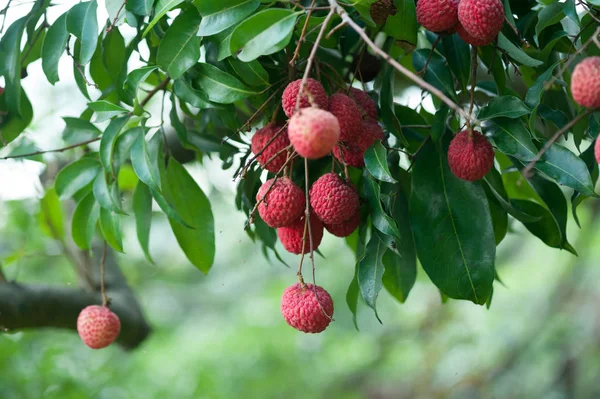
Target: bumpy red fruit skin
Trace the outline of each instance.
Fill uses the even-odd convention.
[[[494,152],[492,146],[483,135],[473,130],[471,138],[468,131],[462,131],[456,135],[450,144],[448,152],[448,160],[449,166],[454,175],[461,179],[469,181],[475,181],[482,178],[490,171],[493,166],[494,160]]]
[[[299,283],[286,287],[281,300],[281,312],[288,325],[298,330],[308,333],[319,333],[325,330],[332,320],[334,309],[333,301],[329,293],[321,287],[308,284],[304,287]]]
[[[300,101],[300,108],[307,108],[312,106],[327,110],[328,104],[328,97],[321,83],[308,77]],[[291,82],[284,91],[282,97],[282,106],[285,113],[290,118],[294,113],[296,104],[296,100],[300,87],[302,79],[298,79],[298,80]],[[309,99],[309,97],[305,94],[307,90],[310,94],[313,104]]]
[[[340,127],[340,141],[351,141],[355,139],[360,132],[362,120],[360,110],[355,102],[350,97],[340,93],[336,93],[329,98],[329,110],[338,120]]]
[[[577,103],[584,107],[591,108],[600,108],[600,57],[595,56],[586,58],[579,63],[574,69],[571,80],[571,90],[573,98]]]
[[[302,216],[288,226],[282,227],[277,229],[278,236],[284,248],[289,252],[296,254],[302,253],[302,246],[305,224],[305,217]],[[316,215],[311,214],[310,222],[312,239],[313,241],[313,251],[317,250],[322,240],[324,229],[322,222],[318,219]],[[307,230],[303,253],[310,253],[310,242]]]
[[[283,128],[274,124],[268,124],[268,125],[256,131],[251,141],[251,150],[254,155],[260,153],[256,159],[263,168],[271,172],[276,173],[283,167],[287,158],[287,153],[284,151],[271,160],[271,158],[280,151],[289,146],[290,144],[286,128]],[[277,136],[268,146],[263,152],[263,149],[276,134]]]
[[[92,305],[83,309],[80,313],[77,320],[77,329],[78,333],[85,345],[93,349],[100,349],[108,346],[115,341],[119,334],[120,330],[120,321],[117,315],[108,308],[103,306]]]
[[[356,103],[366,115],[368,117],[376,120],[378,117],[378,113],[377,106],[375,102],[367,93],[362,90],[355,88],[350,88],[350,96]]]
[[[595,144],[594,151],[596,160],[600,165],[600,140],[596,139],[594,146]]]
[[[335,147],[333,151],[335,157],[341,162],[353,167],[360,168],[364,166],[364,152],[377,140],[384,140],[384,133],[382,127],[374,120],[368,119],[363,121],[361,132],[356,139],[351,142],[341,144]]]
[[[343,238],[348,236],[352,234],[358,227],[360,223],[361,216],[359,208],[355,213],[348,221],[338,224],[328,225],[324,225],[328,232],[335,236]]]
[[[466,31],[471,35],[477,38],[484,39],[495,38],[502,28],[504,20],[504,8],[501,0],[460,0],[458,7],[458,19]]]
[[[459,22],[455,26],[456,32],[463,41],[473,46],[483,46],[487,45],[491,43],[495,40],[495,36],[487,38],[478,38],[473,36],[465,30],[463,26]]]
[[[334,157],[344,164],[351,167],[360,168],[364,167],[364,155],[365,151],[356,146],[345,144],[341,144],[336,146],[333,151]]]
[[[424,27],[430,31],[435,32],[442,32],[453,28],[458,21],[458,0],[418,0],[416,10],[418,22]]]
[[[351,218],[359,207],[359,198],[356,189],[349,183],[345,181],[335,173],[327,173],[314,182],[310,190],[310,203],[315,213],[324,224],[337,224],[345,222]]]
[[[285,177],[275,180],[275,178],[267,180],[259,189],[256,198],[257,201],[261,201],[258,207],[258,211],[261,217],[266,224],[271,227],[276,228],[288,225],[295,221],[303,213],[306,203],[304,193],[291,179]],[[264,201],[260,200],[267,195]],[[274,184],[273,189],[269,189]]]
[[[315,108],[305,108],[293,115],[289,122],[288,129],[288,137],[296,152],[303,157],[310,159],[318,159],[330,153],[339,140],[340,134],[340,126],[338,120],[334,115],[327,111]]]

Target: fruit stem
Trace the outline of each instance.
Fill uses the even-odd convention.
[[[107,243],[108,242],[104,241],[103,246],[103,251],[100,265],[101,269],[100,278],[101,289],[102,301],[102,306],[104,307],[108,307],[110,303],[110,302],[106,294],[105,281],[105,265],[107,253]]]

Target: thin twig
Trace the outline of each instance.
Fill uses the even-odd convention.
[[[528,42],[523,38],[521,36],[518,30],[508,19],[505,14],[504,19],[505,21],[510,27],[519,39],[523,45],[527,48],[531,47],[530,46]]]
[[[310,9],[307,14],[305,22],[302,29],[301,34],[292,58],[289,62],[289,65],[292,66],[294,65],[295,61],[299,55],[301,47],[302,42],[303,43],[308,25],[312,15],[313,10],[311,9]],[[316,0],[312,0],[310,7],[314,7]]]
[[[86,76],[83,67],[76,60],[73,54],[71,53],[69,44],[67,41],[66,50],[67,54],[73,59],[73,62],[77,70],[84,80],[87,86],[93,87],[97,89],[100,87],[95,83],[89,81]]]
[[[432,46],[431,50],[424,66],[421,70],[416,73],[420,76],[424,75],[435,51],[435,49],[441,40],[442,39],[442,35],[438,35]]]
[[[342,21],[342,22],[329,31],[327,35],[326,34],[326,39],[329,39],[335,32],[344,27],[347,25],[345,21]]]
[[[107,243],[105,240],[103,246],[103,250],[100,267],[101,265],[100,281],[101,285],[102,305],[104,307],[105,307],[109,305],[109,300],[106,294],[105,285],[105,264],[107,253]]]
[[[5,7],[1,10],[0,11],[0,15],[4,15],[3,19],[2,24],[0,27],[0,34],[3,33],[7,16],[7,12],[13,0],[8,0],[8,1]]]
[[[101,137],[97,137],[81,142],[77,143],[64,147],[55,149],[39,151],[23,154],[8,156],[0,158],[0,160],[4,160],[22,158],[40,155],[48,153],[52,153],[61,152],[79,147],[101,140]]]
[[[169,82],[170,82],[170,77],[166,77],[160,84],[155,87],[144,97],[140,103],[140,107],[144,107],[158,91],[165,89]]]
[[[529,163],[522,171],[522,175],[526,178],[530,176],[532,170],[536,164],[548,150],[563,134],[567,132],[575,125],[584,118],[591,114],[595,110],[589,109],[583,113],[579,115],[572,120],[561,129],[555,133],[553,137],[549,139],[538,153]]]
[[[292,145],[290,145],[281,149],[270,157],[264,165],[260,165],[264,168],[263,169],[265,168],[271,163],[280,155],[284,152],[285,152],[293,148]],[[285,170],[284,173],[285,175]]]
[[[125,6],[127,2],[127,0],[123,0],[123,1],[114,18],[111,24],[107,27],[106,32],[111,32],[112,30],[115,26],[118,20],[120,14],[122,10]]]
[[[469,114],[472,115],[473,113],[475,98],[475,90],[477,82],[477,72],[478,68],[477,55],[477,47],[472,45],[471,50],[471,72],[472,78],[470,92],[470,101]],[[469,120],[466,120],[467,125],[470,132],[473,131]]]
[[[380,48],[368,37],[363,29],[353,21],[344,9],[340,6],[336,0],[328,0],[332,10],[335,10],[342,19],[346,21],[351,28],[356,31],[359,35],[375,53],[380,56],[397,70],[424,90],[426,90],[437,97],[465,119],[469,119],[473,125],[477,125],[481,123],[471,115],[469,115],[457,104],[449,98],[441,91],[425,81],[414,73],[409,70],[394,59]]]

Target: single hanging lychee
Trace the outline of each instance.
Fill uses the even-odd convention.
[[[100,349],[108,346],[115,341],[119,334],[121,325],[118,316],[105,306],[92,305],[83,309],[80,313],[77,320],[77,329],[78,333],[85,345],[93,349]]]
[[[308,333],[319,333],[325,330],[332,320],[334,311],[334,307],[332,299],[328,292],[321,287],[310,284],[303,286],[299,283],[286,287],[281,300],[281,311],[284,318],[289,325],[298,330]]]

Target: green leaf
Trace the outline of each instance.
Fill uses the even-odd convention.
[[[106,172],[115,175],[112,161],[116,140],[121,130],[129,120],[129,116],[125,116],[113,119],[106,128],[102,136],[100,143],[99,155],[100,161]]]
[[[119,30],[120,29],[113,29],[107,34],[102,42],[102,60],[110,77],[111,77],[114,82],[120,82],[121,75],[126,72],[127,62],[127,53],[124,39]]]
[[[597,197],[597,195],[594,191],[594,185],[592,181],[591,176],[585,162],[565,147],[555,143],[546,152],[542,157],[541,161],[537,162],[535,168],[544,173],[561,184],[572,188],[580,192],[585,195]]]
[[[146,258],[149,262],[154,263],[151,257],[149,244],[152,219],[152,196],[149,187],[139,180],[133,194],[132,205],[136,223],[136,231],[138,240]]]
[[[160,192],[161,188],[160,173],[158,165],[159,151],[160,146],[155,144],[160,138],[160,133],[156,132],[151,141],[154,145],[146,144],[145,135],[143,134],[139,135],[131,147],[131,161],[135,172],[141,181],[145,183],[151,188]]]
[[[376,141],[374,145],[368,148],[364,155],[365,166],[371,175],[378,180],[391,183],[395,183],[396,181],[391,175],[387,160],[387,151],[380,141]]]
[[[379,99],[381,118],[387,130],[396,137],[403,146],[408,146],[408,141],[404,135],[403,130],[397,116],[394,102],[395,84],[395,70],[388,65],[383,67],[382,85]]]
[[[115,27],[121,25],[124,21],[126,17],[126,9],[121,8],[124,6],[124,0],[105,0],[105,8],[108,14],[109,21]],[[119,30],[117,29],[113,29],[110,33]]]
[[[83,67],[80,68],[75,60],[73,60],[73,74],[76,84],[80,91],[84,96],[86,98],[91,101],[91,98],[88,91],[88,85],[84,76],[85,72],[85,68]],[[80,42],[78,39],[75,44],[75,52],[77,52],[80,47]]]
[[[399,231],[395,221],[385,212],[381,203],[381,189],[378,183],[370,175],[366,175],[364,179],[364,195],[368,201],[373,225],[376,229],[389,236],[400,237]]]
[[[64,214],[57,194],[54,188],[50,188],[43,197],[40,202],[40,210],[39,219],[42,230],[52,237],[58,240],[63,239],[65,234],[64,229]]]
[[[539,220],[538,217],[526,214],[513,207],[503,185],[502,177],[498,171],[493,168],[484,178],[484,180],[487,184],[487,190],[492,195],[505,211],[516,219],[523,222],[535,222]]]
[[[158,68],[155,66],[147,66],[134,70],[128,74],[123,87],[128,96],[133,99],[137,96],[137,92],[139,84],[145,81],[149,77],[151,73],[155,71]]]
[[[61,57],[65,50],[68,38],[67,23],[67,14],[65,13],[59,17],[49,29],[44,39],[42,50],[42,69],[48,81],[53,85],[59,81],[58,64]]]
[[[87,120],[73,117],[62,117],[66,125],[62,135],[63,139],[67,145],[75,144],[92,139],[99,136],[101,132],[97,127]]]
[[[416,9],[415,2],[411,0],[398,0],[394,2],[397,9],[396,14],[388,17],[385,25],[383,31],[395,39],[397,44],[399,44],[408,52],[416,47],[417,43],[417,38],[418,26],[416,16]]]
[[[208,273],[214,261],[215,249],[214,222],[209,200],[183,166],[173,159],[170,159],[163,182],[164,193],[166,198],[180,215],[194,227],[193,229],[182,225],[175,220],[169,219],[170,224],[180,246],[190,262],[204,273]]]
[[[2,38],[0,42],[0,75],[4,75],[6,84],[3,96],[5,99],[7,108],[9,112],[25,119],[22,108],[21,95],[23,91],[21,85],[21,60],[20,45],[25,26],[29,16],[25,16],[14,22],[10,25]]]
[[[297,18],[300,13],[287,9],[266,9],[250,17],[240,24],[233,32],[230,41],[230,50],[232,54],[239,52],[237,56],[241,61],[248,62],[254,60],[260,56],[272,54],[284,48],[290,41]]]
[[[157,63],[163,70],[167,72],[172,79],[177,79],[183,75],[187,70],[197,63],[200,57],[200,46],[201,38],[196,35],[201,20],[200,16],[195,8],[190,8],[178,16],[173,22],[162,39],[158,48],[157,59]]]
[[[131,148],[136,140],[139,136],[143,136],[145,132],[144,128],[140,127],[134,127],[136,128],[129,129],[117,136],[117,138],[114,147],[112,159],[112,164],[114,171],[114,175],[118,175],[121,167],[124,164],[129,160],[130,156]]]
[[[358,262],[357,279],[361,294],[367,305],[374,310],[377,319],[381,322],[376,307],[376,302],[379,294],[383,286],[382,278],[384,273],[384,266],[382,259],[387,250],[386,245],[381,241],[376,233],[374,233],[368,243],[363,258]]]
[[[442,38],[443,47],[447,62],[450,69],[460,84],[462,89],[465,90],[468,85],[471,77],[471,63],[470,48],[468,44],[461,39],[456,33],[452,35],[447,35]]]
[[[100,206],[96,201],[92,193],[88,193],[76,206],[73,216],[71,229],[74,241],[81,249],[89,249],[91,246],[95,231],[95,227],[99,218],[100,212]]]
[[[506,236],[508,229],[508,214],[502,205],[498,200],[488,185],[484,185],[484,189],[485,189],[488,200],[488,204],[490,209],[490,213],[494,229],[494,234],[496,245],[500,244]]]
[[[504,117],[514,119],[531,113],[531,111],[519,98],[512,96],[501,96],[492,98],[487,105],[481,108],[478,114],[478,119],[483,120],[500,117]]]
[[[527,230],[540,239],[547,245],[554,248],[562,249],[564,246],[564,242],[558,225],[555,219],[549,211],[543,206],[533,202],[524,200],[512,200],[513,205],[522,212],[536,216],[538,220],[534,222],[523,223]]]
[[[210,101],[223,104],[229,104],[256,94],[256,92],[248,88],[233,76],[225,72],[210,64],[200,63],[193,69],[198,75],[196,82],[203,90],[207,95]]]
[[[563,9],[563,4],[557,3],[549,4],[541,8],[538,14],[538,20],[535,28],[536,34],[534,35],[534,39],[539,46],[539,37],[541,32],[546,28],[552,25],[559,23],[565,16]]]
[[[358,330],[357,318],[358,302],[358,298],[360,291],[359,285],[358,284],[358,280],[356,271],[354,277],[349,286],[346,295],[346,302],[350,310],[353,315],[353,322],[356,329]]]
[[[148,33],[165,14],[183,2],[183,0],[157,0],[154,11],[154,17],[149,23],[142,35],[144,38]]]
[[[214,107],[209,101],[207,96],[201,91],[194,89],[184,77],[177,80],[174,83],[173,89],[176,96],[181,100],[189,104],[194,107],[202,109],[211,108]]]
[[[71,197],[94,180],[100,171],[100,165],[97,160],[90,158],[82,158],[64,167],[57,175],[54,186],[57,193],[62,200]]]
[[[447,128],[447,123],[449,108],[447,105],[443,104],[439,108],[435,115],[432,125],[430,133],[433,141],[435,143],[439,142],[448,129]]]
[[[154,0],[127,0],[125,8],[129,11],[137,15],[142,16],[149,16],[151,13]]]
[[[520,120],[504,118],[498,118],[488,124],[487,131],[491,136],[498,149],[507,155],[515,157],[523,161],[530,161],[535,158],[538,151],[532,140],[531,134],[529,132]]]
[[[545,91],[545,87],[548,82],[552,79],[554,71],[559,63],[555,63],[536,79],[535,83],[528,89],[525,99],[525,104],[532,109],[537,107],[540,103],[542,96]]]
[[[413,52],[412,62],[416,71],[420,71],[427,66],[424,77],[425,80],[437,88],[443,91],[451,98],[458,102],[457,97],[454,87],[454,81],[444,59],[436,53],[431,54],[431,58],[427,64],[427,60],[430,56],[431,50],[425,49],[421,49]]]
[[[455,177],[449,169],[446,156],[449,136],[443,143],[443,151],[438,151],[431,142],[426,143],[414,164],[410,205],[411,214],[410,219],[418,255],[423,267],[435,285],[446,295],[451,298],[469,300],[481,305],[485,304],[491,294],[495,274],[494,265],[496,247],[492,222],[485,193],[479,182],[466,182]]]
[[[97,16],[97,2],[94,0],[92,1],[79,3],[74,6],[68,11],[66,24],[67,30],[79,39],[81,44],[79,51],[75,52],[75,60],[81,65],[86,65],[91,59],[95,51],[97,44],[98,29]]]
[[[122,213],[118,190],[115,180],[109,184],[107,180],[105,173],[99,173],[94,181],[93,190],[94,196],[101,207],[110,211],[118,211]]]
[[[194,0],[193,3],[198,9],[203,18],[200,27],[198,34],[201,36],[210,36],[219,33],[241,21],[257,9],[260,5],[260,1],[254,0],[223,0],[219,1],[209,0]]]
[[[264,87],[269,85],[269,76],[267,72],[258,61],[244,62],[234,58],[229,58],[229,63],[235,72],[244,82],[253,87]]]
[[[127,110],[115,104],[109,102],[105,100],[99,100],[101,101],[92,102],[88,103],[88,107],[92,110],[97,113],[116,113],[116,114],[120,113],[129,112]]]
[[[498,36],[498,47],[508,53],[508,55],[520,64],[531,67],[537,67],[543,65],[543,62],[533,58],[528,55],[520,48],[516,46],[508,39],[501,33]]]
[[[102,234],[109,245],[114,249],[119,252],[123,252],[122,238],[120,228],[120,215],[101,207],[100,212],[100,226]]]

